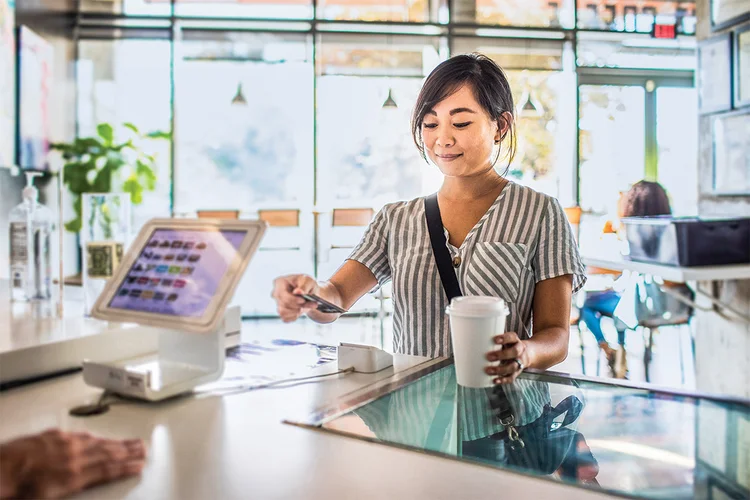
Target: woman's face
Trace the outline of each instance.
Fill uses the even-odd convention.
[[[429,157],[447,177],[470,177],[485,173],[492,169],[494,143],[500,140],[503,131],[499,130],[497,122],[486,113],[476,100],[470,86],[465,85],[439,103],[425,115],[422,125],[422,133],[425,149]]]

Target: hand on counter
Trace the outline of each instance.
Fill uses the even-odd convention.
[[[494,337],[494,341],[500,348],[489,352],[486,356],[487,360],[494,362],[500,361],[499,365],[492,365],[485,368],[485,372],[489,375],[496,375],[494,383],[499,384],[512,383],[520,375],[524,368],[530,365],[529,353],[525,342],[520,340],[516,332],[506,332]]]
[[[0,445],[0,498],[60,498],[79,492],[92,486],[137,475],[142,471],[145,462],[146,452],[143,442],[139,439],[119,440],[99,438],[86,433],[71,433],[58,430],[50,430],[39,434],[22,437]]]

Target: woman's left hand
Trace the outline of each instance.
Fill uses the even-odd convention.
[[[518,335],[514,332],[506,332],[494,337],[494,342],[500,347],[486,354],[487,361],[496,362],[500,362],[486,367],[485,372],[489,375],[495,375],[493,382],[496,384],[501,384],[512,383],[524,369],[530,365],[530,355],[525,342],[519,339]]]

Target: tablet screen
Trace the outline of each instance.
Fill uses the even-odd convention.
[[[247,233],[242,230],[211,230],[155,229],[136,260],[123,279],[109,304],[111,308],[186,317],[202,317],[213,298],[218,287],[239,249]]]

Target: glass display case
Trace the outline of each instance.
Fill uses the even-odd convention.
[[[439,358],[352,394],[296,423],[325,431],[463,461],[468,461],[623,496],[678,499],[746,499],[750,494],[750,402],[684,392],[670,391],[625,382],[616,384],[590,378],[530,370],[524,372],[514,384],[486,389],[469,389],[457,385],[452,360]]]

